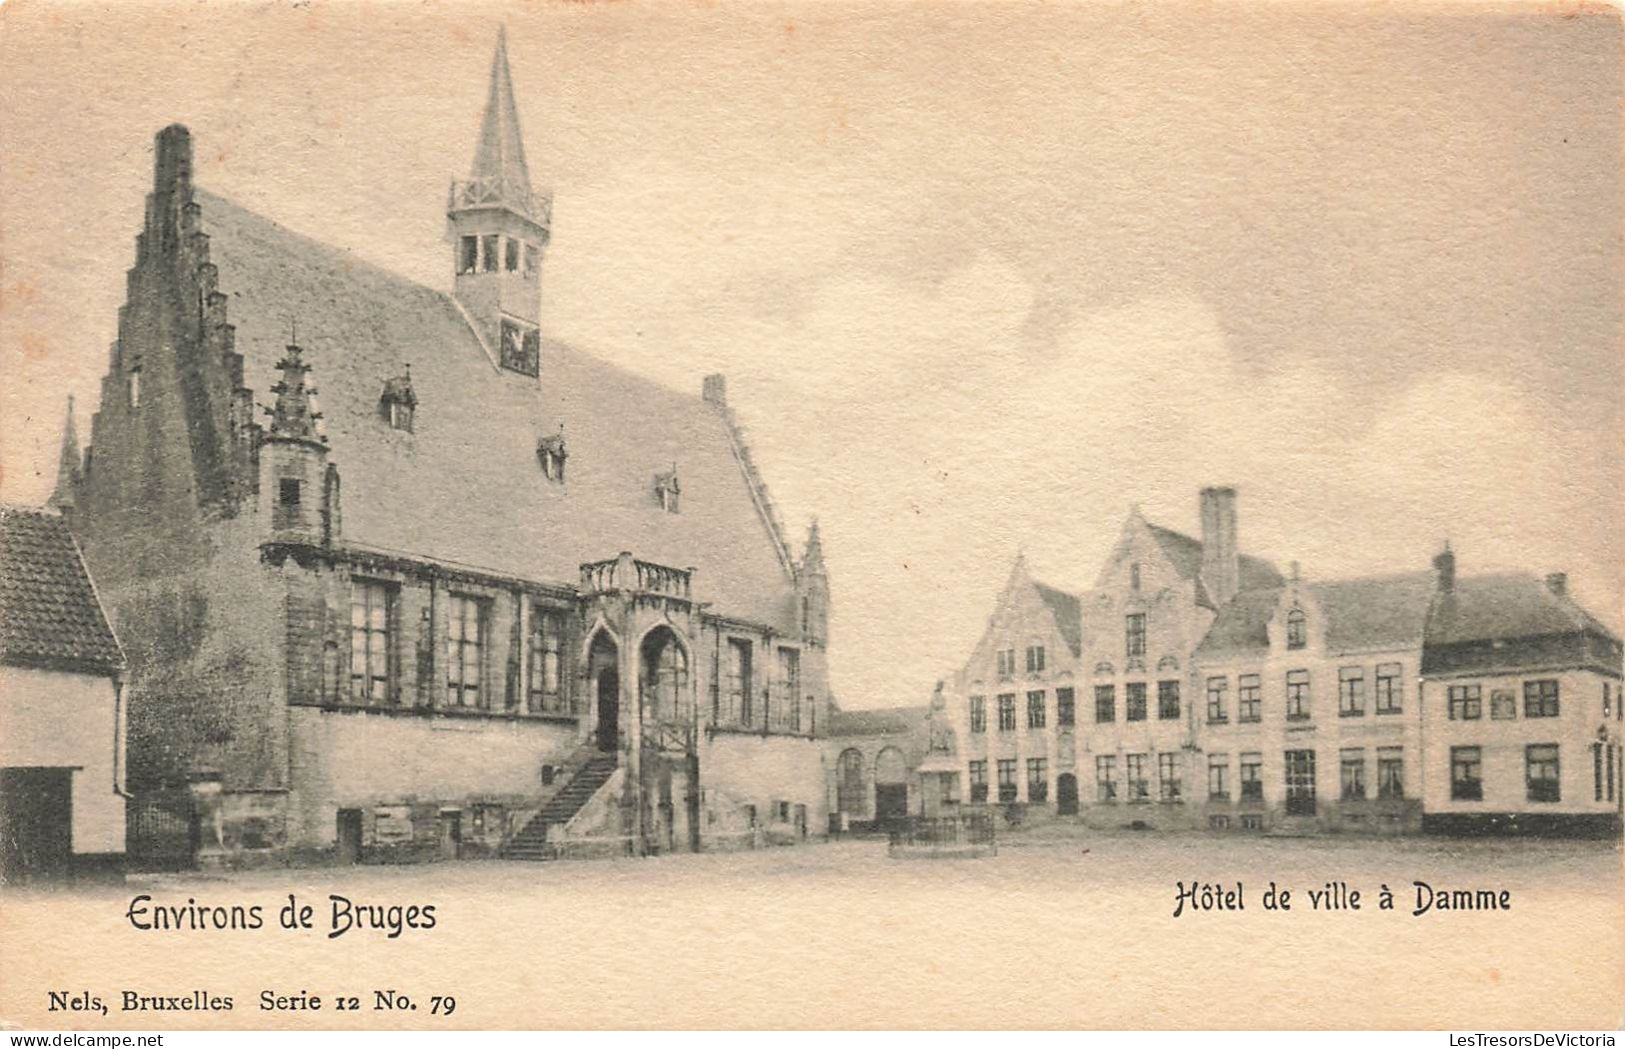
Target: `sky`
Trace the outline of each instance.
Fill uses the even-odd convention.
[[[918,703],[967,658],[1019,550],[1042,580],[1088,588],[1134,503],[1151,521],[1194,533],[1201,485],[1237,486],[1242,547],[1315,578],[1423,570],[1447,538],[1462,571],[1568,571],[1575,596],[1617,629],[1625,596],[1625,495],[1620,13],[1582,4],[851,3],[118,4],[13,0],[0,18],[0,499],[40,503],[50,492],[68,393],[87,435],[151,176],[153,133],[174,120],[192,128],[198,182],[286,225],[437,288],[450,288],[450,249],[443,239],[446,185],[470,164],[497,26],[505,25],[531,174],[554,193],[553,236],[543,269],[543,326],[553,335],[683,391],[719,370],[797,547],[817,515],[831,572],[834,691],[848,708]]]

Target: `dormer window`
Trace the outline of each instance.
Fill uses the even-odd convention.
[[[470,274],[476,272],[478,268],[479,252],[479,240],[477,236],[469,235],[460,237],[457,274]]]
[[[1307,625],[1305,613],[1300,609],[1294,608],[1288,614],[1286,620],[1286,643],[1288,649],[1301,649],[1307,646]]]
[[[665,512],[675,514],[679,512],[680,488],[675,467],[670,471],[657,475],[655,479],[655,492],[658,503]]]
[[[534,377],[539,374],[539,329],[504,316],[501,323],[501,363],[504,368]]]
[[[544,476],[550,481],[561,484],[565,478],[565,465],[567,454],[564,438],[561,434],[545,437],[538,442],[537,453]]]
[[[403,375],[386,381],[383,393],[380,400],[380,415],[393,429],[409,432],[413,432],[416,398],[412,386],[409,365]]]

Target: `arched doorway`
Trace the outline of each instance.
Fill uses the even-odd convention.
[[[596,742],[599,750],[606,753],[616,753],[619,743],[620,685],[618,648],[606,631],[601,630],[593,637],[588,656],[588,675],[592,684],[597,722]]]
[[[880,751],[875,760],[875,822],[881,826],[906,819],[908,808],[907,779],[907,767],[902,753],[898,748],[889,746]]]
[[[1059,815],[1075,815],[1078,811],[1078,793],[1076,776],[1071,773],[1061,773],[1057,779],[1057,811]]]
[[[660,625],[645,636],[641,646],[641,693],[644,717],[655,722],[686,724],[691,720],[692,710],[688,695],[688,656],[672,629]]]

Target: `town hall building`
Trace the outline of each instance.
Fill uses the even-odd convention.
[[[636,853],[740,846],[770,831],[795,839],[828,824],[819,736],[830,709],[826,653],[829,583],[815,527],[803,546],[786,533],[717,374],[688,394],[668,389],[546,335],[541,277],[551,229],[551,196],[530,181],[505,43],[498,39],[470,176],[450,186],[444,253],[451,293],[429,288],[294,232],[198,185],[191,134],[178,124],[157,133],[155,175],[87,449],[67,446],[57,495],[127,652],[128,780],[132,794],[187,798],[196,854],[228,864],[287,857],[552,856],[578,849]]]

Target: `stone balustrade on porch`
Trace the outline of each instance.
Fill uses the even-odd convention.
[[[623,552],[616,558],[581,564],[581,589],[588,593],[623,591],[653,594],[690,601],[693,568],[676,568],[634,558],[629,552]]]

